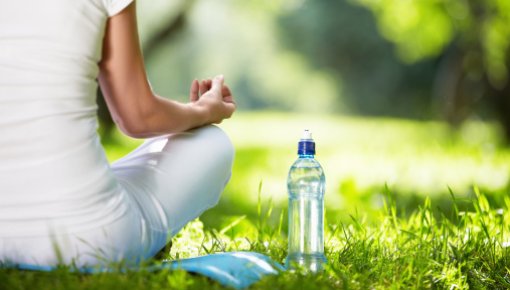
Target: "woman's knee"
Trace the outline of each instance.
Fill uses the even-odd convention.
[[[164,137],[155,138],[148,141],[122,162],[113,167],[118,176],[128,174],[122,178],[128,179],[139,187],[143,187],[146,192],[153,192],[164,208],[166,214],[170,216],[176,213],[194,213],[215,205],[219,199],[223,190],[231,175],[234,156],[234,148],[227,134],[219,128],[211,125]],[[133,168],[132,172],[122,173],[121,169],[126,167]]]
[[[230,139],[226,133],[219,127],[212,125],[207,126],[192,130],[194,134],[196,134],[197,141],[203,145],[210,156],[218,156],[217,161],[223,163],[227,165],[227,167],[231,168],[233,162],[234,156],[234,148],[232,143]]]

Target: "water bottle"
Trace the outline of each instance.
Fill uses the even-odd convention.
[[[288,255],[286,261],[286,267],[293,269],[298,268],[307,272],[318,272],[323,270],[323,266],[326,261],[324,253],[324,204],[325,178],[323,170],[318,161],[314,158],[315,154],[315,144],[310,131],[305,129],[303,136],[298,144],[298,158],[291,167],[289,171],[287,183],[289,196],[289,206]]]

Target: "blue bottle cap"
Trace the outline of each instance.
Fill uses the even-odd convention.
[[[315,155],[315,143],[309,130],[304,130],[303,136],[299,142],[298,145],[298,155]]]

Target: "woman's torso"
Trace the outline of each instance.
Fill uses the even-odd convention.
[[[88,225],[96,225],[112,221],[125,210],[122,205],[122,194],[111,173],[96,132],[96,98],[98,66],[106,22],[108,15],[104,0],[50,0],[46,1],[30,0],[0,0],[0,237],[6,237],[43,234],[49,231],[72,230],[87,230]]]

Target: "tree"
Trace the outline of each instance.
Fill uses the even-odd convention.
[[[491,112],[496,114],[504,128],[507,139],[510,140],[510,114],[506,113],[510,110],[510,86],[508,69],[510,65],[510,1],[505,0],[359,0],[352,1],[370,9],[376,17],[380,31],[385,37],[396,45],[399,56],[408,63],[414,63],[425,59],[438,58],[440,62],[435,84],[435,92],[443,101],[444,116],[456,126],[466,119],[474,110],[487,103]]]

